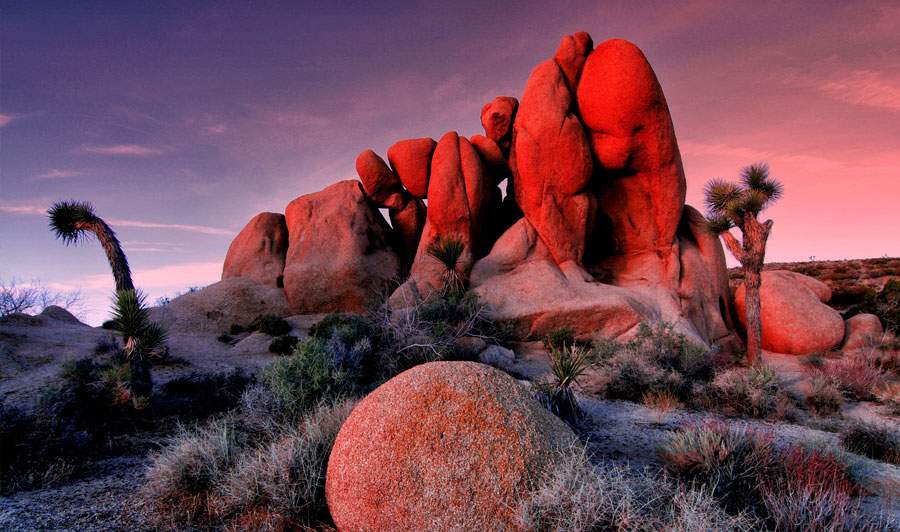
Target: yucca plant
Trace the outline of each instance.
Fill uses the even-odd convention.
[[[760,360],[762,331],[760,301],[761,272],[764,263],[766,243],[773,224],[772,219],[761,223],[758,219],[758,214],[781,197],[783,190],[781,183],[770,177],[768,165],[760,163],[745,167],[740,171],[741,184],[735,184],[722,179],[715,179],[705,184],[704,191],[708,213],[708,230],[717,235],[721,235],[728,249],[742,265],[744,273],[744,282],[746,293],[747,350],[749,362],[756,363]],[[739,228],[743,234],[741,243],[728,231],[733,227]]]
[[[555,382],[545,386],[541,400],[548,409],[572,427],[584,420],[584,413],[578,404],[571,388],[590,365],[590,355],[588,351],[579,346],[572,345],[567,347],[550,349],[551,370],[555,378]]]
[[[51,230],[67,245],[76,244],[88,238],[88,233],[94,233],[105,251],[113,273],[117,291],[123,291],[134,290],[127,258],[122,250],[114,232],[102,219],[95,215],[92,205],[87,202],[62,201],[54,203],[48,211]]]
[[[458,263],[465,249],[465,244],[461,239],[454,237],[442,237],[427,247],[427,253],[443,264],[445,268],[441,277],[441,290],[446,292],[453,291],[464,291],[466,278],[465,274],[461,269]]]
[[[112,319],[114,329],[122,335],[124,345],[123,352],[128,360],[131,370],[131,382],[133,395],[137,397],[148,397],[152,387],[152,381],[149,369],[149,358],[160,354],[165,345],[167,333],[164,328],[149,319],[149,310],[145,303],[146,296],[134,290],[117,291],[113,300]]]

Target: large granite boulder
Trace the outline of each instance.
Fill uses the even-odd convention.
[[[358,181],[347,180],[334,184],[319,192],[299,197],[286,207],[286,220],[290,237],[284,273],[284,290],[294,314],[309,314],[333,312],[363,312],[368,303],[381,297],[399,273],[400,261],[389,242],[390,230],[381,214],[368,202]]]
[[[263,212],[250,221],[231,243],[223,265],[222,279],[241,277],[250,279],[274,286],[281,286],[288,243],[288,232],[283,214]]]
[[[507,375],[487,365],[471,362],[435,362],[415,367],[395,377],[371,393],[354,409],[337,436],[329,461],[326,479],[326,495],[331,516],[341,532],[368,530],[405,532],[519,530],[514,511],[527,488],[555,465],[564,451],[577,442],[575,434],[564,424],[537,403],[528,390]]]
[[[760,296],[762,328],[762,347],[767,350],[786,354],[803,355],[819,352],[824,352],[838,346],[844,338],[844,321],[838,312],[824,304],[826,294],[822,291],[815,291],[810,285],[816,286],[816,280],[794,272],[779,270],[761,272]],[[735,293],[735,304],[740,321],[746,328],[746,292],[743,283]]]
[[[431,159],[437,144],[432,138],[418,138],[400,141],[391,146],[387,153],[389,161],[399,179],[411,195],[417,198],[426,198],[430,176]]]

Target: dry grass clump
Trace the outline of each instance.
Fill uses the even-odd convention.
[[[324,481],[328,458],[338,431],[357,401],[350,400],[331,405],[324,405],[308,412],[298,424],[269,424],[267,431],[248,426],[236,412],[194,429],[185,429],[152,458],[140,496],[154,525],[164,529],[181,530],[187,525],[224,527],[236,530],[269,531],[294,530],[300,527],[315,527],[330,522],[324,495]]]
[[[685,429],[674,435],[660,448],[660,455],[666,465],[666,470],[694,486],[709,488],[730,513],[749,513],[764,523],[767,529],[802,532],[815,531],[870,531],[887,529],[887,520],[862,518],[858,498],[859,490],[844,464],[827,451],[791,445],[785,449],[776,448],[771,433],[759,432],[743,426],[727,426],[719,422]]]
[[[877,401],[888,406],[891,412],[895,415],[900,415],[900,382],[885,382],[882,385],[875,389],[873,393]]]
[[[618,466],[593,466],[582,451],[574,449],[567,453],[563,462],[543,479],[523,502],[518,510],[518,517],[524,529],[543,532],[583,532],[603,530],[634,531],[737,531],[752,530],[753,522],[744,515],[728,516],[707,491],[691,489],[669,482],[663,477],[646,472],[635,473]]]
[[[669,413],[677,407],[681,406],[681,403],[673,392],[669,390],[645,393],[642,399],[644,405],[655,410],[657,414],[657,420],[661,423],[665,420]]]
[[[716,374],[715,378],[702,389],[698,402],[710,408],[718,408],[739,415],[760,418],[776,418],[781,419],[792,417],[794,404],[790,395],[777,378],[775,370],[766,365],[757,365],[752,367],[727,369]]]
[[[806,371],[811,380],[819,380],[830,383],[851,397],[860,400],[872,400],[876,398],[876,393],[897,379],[898,358],[894,351],[885,349],[879,344],[873,344],[860,349],[845,353],[839,358],[822,359],[818,364],[808,366]]]
[[[830,416],[839,412],[843,406],[844,402],[843,395],[841,391],[833,381],[829,379],[820,377],[814,377],[809,382],[809,388],[805,400],[805,405],[810,411],[819,416]]]
[[[896,428],[881,424],[870,423],[859,421],[855,421],[845,426],[841,432],[841,442],[848,451],[875,459],[900,465],[900,432]]]

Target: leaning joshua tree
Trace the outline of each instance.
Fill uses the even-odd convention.
[[[144,296],[135,290],[126,256],[122,250],[113,230],[100,218],[94,214],[92,205],[86,202],[63,201],[54,203],[48,211],[52,231],[67,244],[77,243],[93,232],[105,251],[115,279],[116,291],[113,303],[113,328],[121,334],[125,345],[123,351],[130,366],[132,391],[135,397],[148,398],[152,386],[148,359],[162,350],[166,335],[166,330],[149,320]]]
[[[744,167],[740,173],[742,186],[719,178],[705,184],[704,191],[708,212],[708,227],[710,231],[722,237],[728,249],[743,266],[746,295],[747,349],[749,363],[756,363],[760,360],[762,331],[760,300],[761,271],[764,263],[766,243],[773,224],[772,219],[761,223],[757,215],[782,195],[783,187],[777,180],[770,178],[768,165],[761,163]],[[728,231],[733,227],[738,227],[743,235],[741,243]]]
[[[133,291],[134,289],[126,256],[122,250],[114,232],[103,220],[94,214],[92,205],[87,202],[63,201],[54,203],[48,211],[51,229],[66,245],[75,244],[86,239],[89,233],[94,233],[105,251],[113,273],[117,291]]]

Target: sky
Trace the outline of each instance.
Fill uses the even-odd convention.
[[[767,252],[768,262],[900,256],[900,1],[735,2],[703,0],[678,2],[596,1],[440,2],[143,2],[121,1],[59,2],[0,0],[0,281],[39,279],[55,290],[81,289],[86,305],[80,317],[95,325],[106,319],[114,284],[105,255],[95,241],[68,248],[48,231],[46,209],[56,200],[89,201],[118,234],[139,286],[151,300],[218,281],[230,241],[259,211],[281,212],[292,199],[355,176],[355,156],[369,148],[383,156],[395,141],[456,131],[465,136],[482,133],[479,109],[498,95],[520,97],[532,68],[553,55],[563,35],[586,30],[597,44],[609,38],[626,38],[642,49],[660,80],[672,115],[688,183],[687,202],[702,209],[702,186],[713,177],[736,179],[741,167],[765,161],[786,189],[783,198],[763,215],[775,221]]]

